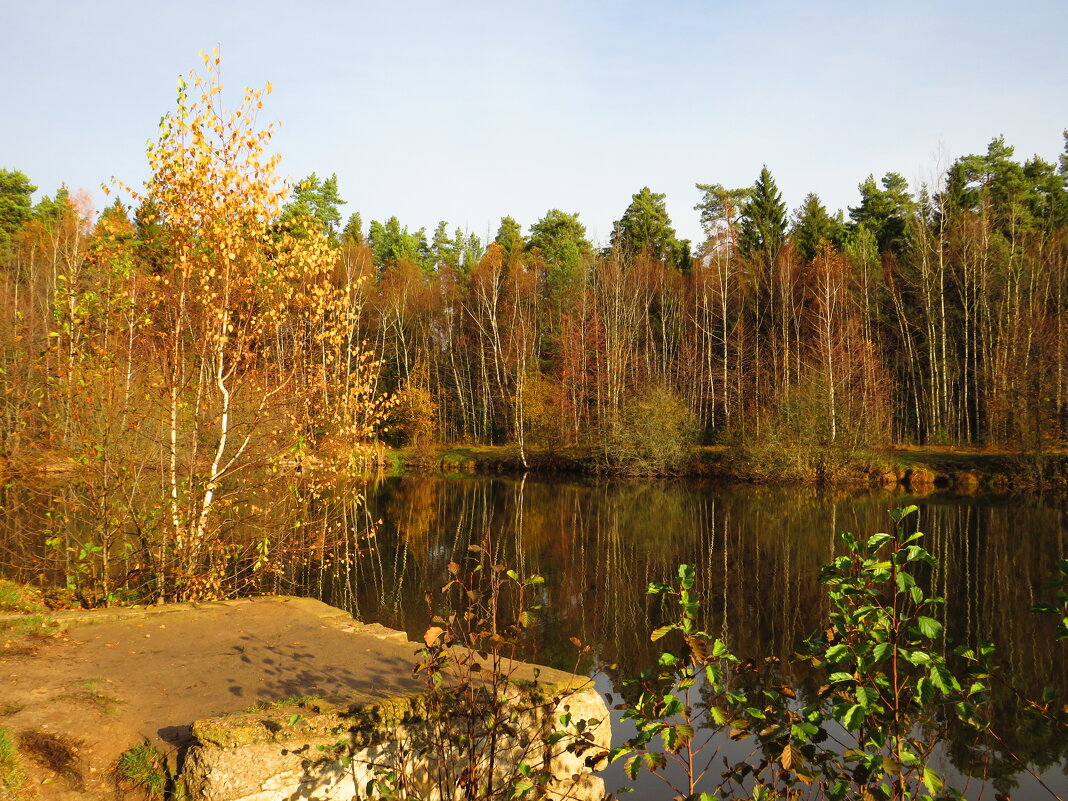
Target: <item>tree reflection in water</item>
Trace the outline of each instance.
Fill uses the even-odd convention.
[[[917,502],[919,526],[938,566],[919,577],[947,601],[939,615],[953,644],[996,643],[1005,681],[1029,697],[1038,699],[1046,686],[1068,689],[1068,646],[1055,640],[1056,619],[1028,611],[1058,560],[1068,556],[1067,498],[913,497],[877,492],[719,485],[684,481],[621,481],[411,477],[308,493],[295,486],[284,510],[268,521],[251,515],[233,520],[231,537],[244,548],[268,531],[278,544],[301,557],[285,561],[256,585],[261,590],[314,595],[368,620],[405,630],[417,640],[428,625],[425,592],[442,585],[448,564],[492,531],[496,562],[514,567],[521,575],[542,574],[543,616],[533,634],[528,658],[554,667],[576,669],[573,635],[594,648],[580,670],[592,672],[611,664],[615,676],[633,675],[658,653],[648,634],[671,612],[644,592],[648,583],[667,580],[683,562],[697,567],[704,627],[742,657],[780,656],[792,682],[805,679],[790,655],[803,636],[820,627],[828,605],[818,580],[820,567],[834,555],[838,530],[868,535],[888,528],[888,508]],[[0,519],[0,574],[22,580],[64,581],[64,566],[44,544],[51,531],[77,540],[84,501],[77,483],[49,486],[10,482],[1,489],[5,514]],[[1061,796],[1068,795],[1062,764],[1068,751],[1068,737],[1023,710],[1006,687],[996,693],[1001,747],[1050,772]],[[960,771],[998,776],[998,789],[1009,790],[1014,767],[1009,759],[993,761],[968,747],[962,735],[951,738],[947,752]]]
[[[572,635],[593,646],[593,659],[579,668],[591,672],[613,664],[612,676],[633,675],[658,653],[648,636],[670,611],[645,595],[646,584],[670,577],[681,562],[698,566],[704,629],[717,634],[741,657],[779,656],[794,682],[805,678],[790,657],[801,638],[820,627],[828,605],[818,580],[820,567],[834,555],[838,530],[869,534],[888,528],[888,507],[919,503],[918,525],[939,565],[920,578],[948,601],[940,612],[949,640],[958,645],[994,640],[1005,681],[1030,697],[1039,698],[1046,686],[1068,688],[1068,648],[1054,639],[1055,621],[1029,612],[1039,587],[1066,553],[1065,499],[965,498],[939,495],[917,498],[878,492],[716,485],[697,482],[580,481],[567,482],[477,478],[450,480],[420,478],[384,480],[368,493],[366,516],[383,521],[377,532],[377,551],[317,587],[327,600],[348,606],[364,618],[407,630],[414,639],[427,626],[423,592],[441,583],[446,566],[487,530],[494,531],[500,561],[546,577],[543,618],[530,658],[567,670],[576,667]],[[1065,734],[1022,709],[1006,687],[996,692],[996,727],[1004,741],[994,749],[1030,761],[1065,794],[1064,771],[1056,769],[1068,753]],[[1012,789],[1015,761],[986,755],[969,746],[962,730],[954,729],[947,755],[962,773],[989,776],[999,791]]]

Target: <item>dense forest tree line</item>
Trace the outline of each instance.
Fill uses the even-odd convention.
[[[984,152],[956,159],[936,186],[911,189],[896,172],[862,181],[858,205],[833,215],[813,193],[791,215],[767,166],[747,188],[698,183],[704,240],[696,247],[677,237],[661,195],[642,187],[615,223],[606,247],[595,248],[577,214],[553,209],[526,228],[505,216],[490,243],[441,221],[432,232],[350,215],[344,225],[336,177],[308,176],[283,203],[277,194],[256,208],[270,217],[256,254],[240,257],[221,285],[211,287],[193,265],[209,242],[199,230],[183,243],[174,209],[152,189],[95,217],[84,198],[62,190],[33,204],[34,185],[20,171],[0,170],[0,377],[0,447],[8,456],[31,442],[93,450],[103,438],[125,438],[147,419],[146,404],[167,407],[172,430],[184,415],[230,415],[238,443],[270,398],[275,429],[295,433],[303,448],[373,436],[353,393],[393,395],[396,403],[383,436],[390,442],[516,443],[524,457],[528,448],[591,447],[608,466],[669,463],[687,442],[729,442],[747,448],[772,446],[772,461],[805,444],[856,452],[895,442],[980,444],[1032,450],[1063,445],[1068,428],[1068,151],[1056,166],[1037,157],[1021,162],[999,137]],[[246,249],[253,223],[245,219],[213,248]],[[190,303],[179,282],[201,282],[207,300]],[[255,374],[255,391],[233,393],[224,385]],[[190,408],[218,394],[213,410]],[[199,400],[179,401],[187,389]]]

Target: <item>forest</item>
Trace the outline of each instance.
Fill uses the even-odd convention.
[[[433,231],[343,214],[337,179],[311,175],[287,191],[268,146],[272,129],[255,127],[263,92],[249,91],[237,112],[220,108],[221,84],[192,75],[148,156],[152,177],[145,188],[109,187],[120,198],[97,215],[85,195],[62,189],[33,203],[33,180],[15,169],[0,170],[0,453],[14,463],[25,453],[59,452],[84,460],[120,459],[169,471],[172,502],[183,481],[210,495],[223,477],[247,464],[307,453],[349,454],[365,445],[510,444],[525,463],[528,452],[584,449],[606,470],[668,473],[694,444],[727,444],[760,475],[824,475],[891,444],[963,444],[1030,452],[1060,447],[1068,431],[1068,144],[1057,165],[1036,157],[1022,161],[1000,136],[984,152],[956,157],[935,186],[911,187],[898,172],[861,180],[856,205],[832,214],[814,192],[790,212],[767,165],[748,188],[698,182],[703,242],[678,239],[661,195],[644,186],[633,195],[602,248],[589,241],[579,213],[552,209],[526,227],[506,215],[489,243],[442,220]]]
[[[765,769],[795,796],[845,797],[848,781],[861,788],[887,779],[882,797],[941,796],[942,779],[926,766],[954,719],[972,736],[989,725],[987,645],[947,655],[940,590],[964,610],[966,638],[985,641],[984,625],[1009,630],[1014,608],[1056,613],[1060,621],[1017,638],[1008,663],[1057,674],[1054,650],[1027,650],[1068,636],[1068,578],[1035,592],[1055,546],[1063,557],[1059,509],[924,508],[936,531],[933,552],[914,544],[916,506],[892,512],[895,534],[826,537],[845,520],[872,522],[864,505],[812,486],[780,497],[712,492],[683,482],[457,483],[449,487],[418,477],[373,496],[367,477],[401,449],[429,462],[447,446],[493,447],[515,454],[518,464],[559,456],[603,475],[682,474],[696,452],[714,449],[735,477],[754,481],[832,482],[859,473],[871,476],[888,451],[901,446],[957,446],[1001,454],[1040,456],[1068,446],[1068,131],[1057,163],[1023,157],[996,135],[984,152],[957,156],[932,185],[911,186],[899,172],[859,180],[857,203],[832,212],[814,191],[788,209],[770,166],[762,165],[749,187],[694,175],[703,239],[678,237],[664,197],[646,185],[624,199],[607,243],[591,242],[580,212],[549,209],[538,221],[502,216],[490,241],[443,220],[430,232],[393,218],[366,221],[347,205],[335,176],[316,173],[290,185],[281,176],[273,125],[259,122],[272,85],[224,95],[217,51],[180,82],[176,106],[147,148],[148,179],[142,187],[112,180],[101,212],[83,190],[37,196],[38,186],[16,166],[0,169],[0,571],[62,607],[310,593],[404,627],[432,586],[481,604],[497,644],[498,593],[506,577],[520,593],[543,577],[521,578],[497,559],[492,533],[520,570],[543,565],[560,588],[541,658],[557,659],[572,629],[625,656],[672,633],[690,655],[654,654],[641,679],[613,676],[636,732],[611,758],[627,755],[626,776],[667,763],[653,736],[678,755],[702,728],[759,733],[764,762],[723,774],[721,789]],[[1006,724],[1035,747],[1020,760],[1001,739],[981,757],[1012,756],[1012,769],[980,760],[968,738],[961,773],[1008,781],[1025,761],[1044,770],[1062,758],[1054,696],[1027,695],[1007,684],[1038,725]],[[826,685],[804,702],[783,680],[778,655],[742,661],[726,649],[727,634],[756,654],[769,630],[778,651],[830,674]],[[409,635],[424,636],[428,665],[451,644],[457,617]],[[699,726],[672,692],[707,676]],[[825,723],[855,737],[857,749],[815,748]],[[831,625],[794,647],[805,614],[827,615]],[[698,629],[698,600],[717,613],[723,638]],[[697,589],[697,567],[675,567],[678,581],[662,582],[676,558],[698,564],[711,581]],[[517,594],[516,643],[536,626]],[[627,595],[644,584],[680,611]],[[642,681],[660,690],[653,707],[633,700]],[[486,589],[460,580],[456,552]],[[730,684],[732,674],[757,687],[749,697]],[[1057,604],[1034,602],[1056,588]]]

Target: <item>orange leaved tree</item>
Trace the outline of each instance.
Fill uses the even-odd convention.
[[[152,213],[164,236],[163,256],[153,278],[152,295],[144,339],[159,400],[165,536],[159,561],[171,576],[160,575],[160,595],[184,599],[221,595],[236,550],[224,531],[240,487],[248,489],[247,475],[293,445],[304,411],[316,407],[307,393],[331,384],[351,363],[362,386],[370,381],[365,354],[353,352],[344,327],[351,314],[348,294],[331,283],[338,253],[321,232],[310,224],[300,237],[279,231],[276,225],[287,188],[276,172],[280,156],[266,152],[274,126],[259,127],[257,117],[270,84],[262,90],[246,89],[236,110],[224,110],[218,51],[203,56],[205,75],[191,74],[179,82],[177,111],[162,119],[159,138],[147,151],[152,175],[143,194],[133,193]],[[370,407],[374,407],[373,391],[355,394]],[[334,373],[309,377],[309,369]]]

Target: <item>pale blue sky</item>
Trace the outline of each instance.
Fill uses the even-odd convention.
[[[857,202],[857,184],[869,173],[901,172],[912,182],[932,178],[956,156],[983,150],[993,135],[1004,134],[1020,156],[1058,157],[1068,119],[1068,1],[1026,0],[1019,2],[604,2],[471,3],[215,2],[0,2],[4,33],[0,167],[20,169],[49,194],[62,180],[104,202],[98,185],[114,176],[132,184],[145,179],[145,144],[174,103],[177,76],[199,65],[197,51],[221,45],[226,86],[274,84],[264,118],[283,122],[275,141],[286,176],[337,173],[346,215],[358,209],[366,222],[395,214],[412,229],[446,220],[483,236],[507,213],[527,226],[553,207],[577,212],[599,242],[643,184],[665,194],[679,234],[699,238],[696,181],[748,186],[767,162],[792,209],[812,190],[833,210]]]

